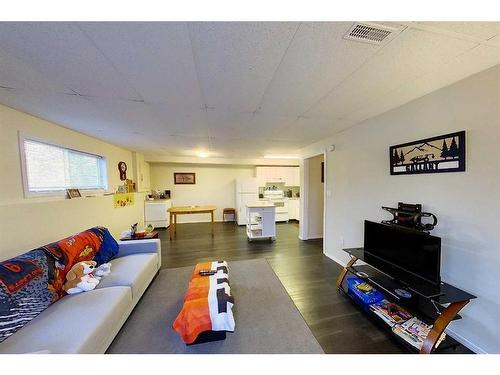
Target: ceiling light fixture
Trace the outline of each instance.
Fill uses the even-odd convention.
[[[207,152],[202,151],[198,153],[198,156],[202,158],[206,158],[210,155],[207,154],[209,153]]]
[[[300,159],[300,157],[295,155],[265,155],[264,158],[267,159]]]

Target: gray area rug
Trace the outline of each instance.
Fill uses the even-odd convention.
[[[234,333],[227,333],[227,340],[190,346],[186,346],[171,326],[181,308],[183,299],[193,267],[187,267],[162,270],[144,295],[108,350],[111,354],[126,353],[184,353],[201,354],[208,353],[219,354],[240,353],[323,353],[322,349],[279,280],[265,259],[253,260],[228,262],[231,292],[235,299],[233,310],[236,326]]]

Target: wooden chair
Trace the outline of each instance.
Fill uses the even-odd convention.
[[[236,214],[236,210],[233,208],[224,208],[223,211],[223,222],[227,221],[225,219],[226,214],[232,214],[233,216],[233,220],[235,224],[237,221]]]

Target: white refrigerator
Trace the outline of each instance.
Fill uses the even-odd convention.
[[[241,178],[236,180],[236,205],[237,219],[238,225],[246,225],[247,221],[246,208],[247,204],[254,204],[259,201],[258,194],[258,188],[259,186],[258,179],[253,177],[248,178]]]

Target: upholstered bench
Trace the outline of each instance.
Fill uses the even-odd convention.
[[[234,332],[235,324],[232,309],[234,302],[230,289],[227,263],[223,261],[216,261],[197,264],[192,274],[186,294],[185,294],[183,306],[181,310],[173,324],[173,328],[187,345],[197,344],[205,342],[221,340],[226,339],[226,332]],[[201,275],[199,271],[212,270],[213,274],[205,276]]]

